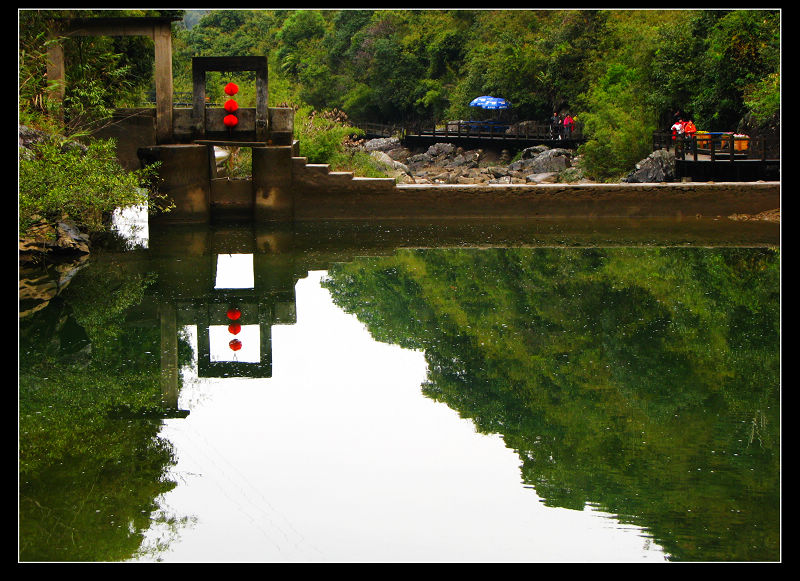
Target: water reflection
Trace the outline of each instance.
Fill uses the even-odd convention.
[[[647,560],[774,560],[779,558],[779,255],[769,248],[502,248],[475,250],[396,250],[396,240],[372,238],[369,244],[351,230],[332,228],[307,239],[293,232],[229,228],[155,231],[146,247],[97,254],[52,303],[22,320],[20,335],[20,543],[22,560],[444,560]]]

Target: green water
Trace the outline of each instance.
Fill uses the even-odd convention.
[[[363,238],[358,230],[333,227],[309,233],[180,228],[151,232],[147,248],[98,250],[48,301],[21,296],[19,407],[19,557],[21,561],[93,561],[170,560],[229,560],[277,561],[376,560],[597,560],[590,541],[583,542],[575,516],[597,512],[615,535],[624,530],[664,559],[678,561],[779,561],[780,556],[780,257],[777,248],[656,246],[412,248],[380,229]],[[446,480],[446,470],[424,469],[428,499],[386,495],[387,483],[405,473],[400,443],[422,438],[416,456],[434,447],[448,423],[471,428],[457,448],[475,474],[497,470],[476,451],[492,441],[511,469],[494,488],[482,486],[458,512],[479,522],[479,508],[521,494],[505,518],[499,509],[461,541],[456,520],[426,523],[421,513],[402,535],[400,514],[420,506],[448,504],[475,483]],[[399,369],[415,367],[417,375],[398,388],[419,409],[445,413],[424,433],[422,418],[383,402],[381,378],[400,374],[385,366],[373,371],[364,392],[349,400],[343,390],[357,374],[336,365],[351,356],[367,369],[384,347]],[[357,507],[350,508],[350,525],[337,512],[349,499],[308,494],[320,482],[329,493],[335,481],[360,490],[356,505],[399,514],[360,526]],[[219,255],[251,256],[252,280],[241,288],[225,288]],[[194,469],[187,463],[204,437],[228,483],[205,491],[199,483],[217,468]],[[361,457],[354,448],[340,460],[326,462],[321,448],[341,431],[375,447]],[[257,526],[274,545],[242,542],[236,557],[227,556],[237,527]],[[546,552],[526,537],[545,539],[550,533],[574,539],[567,557]],[[229,350],[228,309],[239,308],[244,347],[235,355]],[[384,442],[368,421],[382,416],[403,418],[396,433]],[[318,468],[290,476],[292,463],[280,464],[281,489],[275,486],[280,458],[295,449],[295,463]],[[230,449],[214,431],[224,420],[237,434]],[[555,518],[520,521],[519,514],[536,509]],[[619,560],[647,560],[650,549],[636,549]],[[417,547],[427,527],[443,531]],[[395,459],[384,474],[375,457]],[[339,422],[307,421],[315,412]],[[449,536],[463,546],[463,555],[443,540]],[[214,527],[214,506],[228,514]],[[317,316],[320,327],[303,336],[302,332]],[[348,353],[348,333],[362,333]],[[254,466],[269,468],[273,476],[247,471]],[[290,358],[299,358],[298,371],[288,372]],[[180,508],[192,490],[199,500]],[[234,460],[233,448],[244,448],[242,460]],[[324,303],[317,312],[306,295]],[[376,537],[391,540],[367,549]],[[256,342],[255,359],[243,360]],[[223,508],[235,496],[235,511]],[[155,530],[169,533],[154,542]]]

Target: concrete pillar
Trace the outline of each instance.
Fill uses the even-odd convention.
[[[269,117],[269,140],[271,145],[282,146],[292,145],[293,137],[293,132],[294,110],[291,108],[283,108],[275,107],[268,109]]]
[[[172,60],[172,41],[170,24],[168,22],[154,26],[153,36],[155,49],[155,77],[156,99],[156,127],[157,143],[162,144],[173,142],[173,83]]]
[[[276,221],[292,221],[294,212],[294,198],[292,190],[292,146],[273,147],[252,147],[252,180],[254,196],[254,218],[255,222]]]
[[[139,157],[144,165],[161,162],[158,173],[160,179],[159,192],[168,196],[175,206],[170,212],[154,217],[155,221],[208,223],[210,219],[210,187],[208,150],[206,145],[161,145],[138,149]]]

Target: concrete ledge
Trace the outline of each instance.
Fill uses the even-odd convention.
[[[340,220],[413,218],[422,219],[461,218],[580,217],[626,217],[727,216],[733,214],[753,214],[780,207],[780,182],[741,183],[617,184],[425,185],[404,184],[394,185],[381,183],[366,188],[367,182],[354,178],[351,190],[327,191],[314,188],[300,189],[294,192],[295,220]]]

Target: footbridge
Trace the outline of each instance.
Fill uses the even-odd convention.
[[[404,146],[412,149],[429,146],[438,143],[451,143],[466,150],[471,149],[491,149],[517,151],[536,145],[543,145],[573,149],[586,142],[579,128],[571,132],[560,128],[556,131],[546,122],[526,122],[522,124],[510,125],[495,121],[464,121],[460,120],[438,124],[401,126],[366,122],[354,124],[369,137],[398,137]]]

